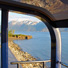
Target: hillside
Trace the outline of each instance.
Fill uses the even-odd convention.
[[[28,31],[32,31],[39,32],[37,31],[42,32],[47,32],[49,30],[45,27],[47,26],[42,22],[40,21],[41,22],[29,21],[30,20],[27,20],[23,21],[19,21],[21,22],[15,21],[10,21],[8,25],[9,26],[9,30],[14,30],[19,32],[20,31],[21,32],[26,31],[30,32]],[[60,28],[60,31],[65,32],[63,31],[68,32],[68,28]]]
[[[22,31],[47,31],[45,24],[41,22],[38,22],[26,20],[27,21],[20,21],[22,22],[14,21],[9,22],[9,30]]]
[[[25,23],[27,22],[23,23],[23,20],[21,25],[20,23],[22,22],[14,21],[17,22],[17,23],[13,25],[14,22],[12,20],[10,23],[9,21],[8,28],[10,30],[14,30],[18,32],[21,32],[26,31],[24,32],[28,31],[28,32],[32,31],[35,32],[33,31],[38,32],[47,32],[48,30],[46,26],[43,22],[36,22],[36,24],[32,24],[34,23],[33,21],[31,24]],[[60,31],[63,32],[68,32],[68,28],[60,28]],[[1,31],[1,25],[0,27],[0,33]]]

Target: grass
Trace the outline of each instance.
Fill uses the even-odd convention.
[[[8,37],[20,37],[18,36],[22,37],[26,37],[26,35],[20,34],[8,34]]]

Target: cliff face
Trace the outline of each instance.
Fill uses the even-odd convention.
[[[66,1],[64,0],[15,0],[23,3],[25,3],[37,6],[42,7],[48,10],[52,13],[56,13],[67,10],[68,6],[66,3],[67,0]]]

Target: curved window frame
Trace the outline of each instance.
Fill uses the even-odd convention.
[[[0,0],[0,7],[2,11],[2,18],[1,33],[1,56],[2,56],[1,60],[1,64],[2,68],[5,68],[3,67],[8,68],[8,12],[11,11],[16,11],[23,12],[35,15],[40,16],[42,21],[44,22],[45,25],[46,23],[46,25],[49,30],[51,37],[51,68],[58,68],[62,66],[58,63],[56,63],[60,60],[61,62],[61,49],[60,51],[61,48],[61,38],[60,34],[59,29],[56,28],[61,28],[62,26],[62,28],[66,27],[64,28],[68,27],[68,19],[60,20],[56,20],[51,13],[47,11],[47,10],[40,7],[35,6],[26,4],[13,1],[4,0]],[[58,54],[58,49],[60,52]],[[59,47],[60,45],[60,49]],[[46,22],[47,20],[47,23]]]

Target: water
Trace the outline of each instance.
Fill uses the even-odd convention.
[[[27,52],[36,58],[38,59],[36,60],[46,60],[51,59],[51,45],[50,36],[48,32],[23,32],[22,34],[32,35],[34,37],[32,39],[28,40],[15,40],[14,42],[20,46],[23,51]],[[68,42],[67,44],[68,40],[68,32],[61,32],[62,42],[62,54],[61,59],[62,57],[62,62],[66,63],[67,65],[68,63],[68,53],[67,55],[68,49]],[[63,66],[62,68],[64,68]]]
[[[63,63],[64,61],[65,65],[66,63],[68,67],[68,32],[63,32],[61,33],[62,45],[62,56],[61,57]]]
[[[51,43],[50,39],[51,41],[50,36],[48,32],[24,32],[20,34],[32,35],[34,37],[32,39],[28,40],[15,40],[14,42],[20,46],[23,51],[27,52],[36,58],[38,59],[36,60],[47,60],[51,59]],[[62,59],[62,63],[63,62],[67,64],[68,64],[68,52],[67,54],[68,50],[68,32],[61,32],[62,42],[62,57],[61,55]],[[47,64],[48,66],[51,64]],[[19,34],[21,33],[16,33]],[[61,67],[64,68],[66,67]]]
[[[51,45],[50,41],[51,43],[50,38],[50,37],[48,32],[30,32],[26,34],[28,35],[32,35],[33,38],[29,40],[15,40],[14,42],[20,46],[23,51],[27,52],[39,60],[46,60],[50,59],[50,57],[51,53],[50,55],[51,50],[50,52],[51,48],[50,43]],[[24,34],[26,33],[21,33]]]
[[[50,37],[48,32],[23,32],[22,34],[32,35],[33,38],[29,40],[15,40],[14,42],[19,45],[22,50],[29,53],[30,54],[36,58],[38,59],[36,60],[49,60],[51,57],[51,47],[50,43],[51,45]],[[49,65],[50,65],[50,63],[46,64]],[[17,34],[18,34],[18,33],[17,32]]]

